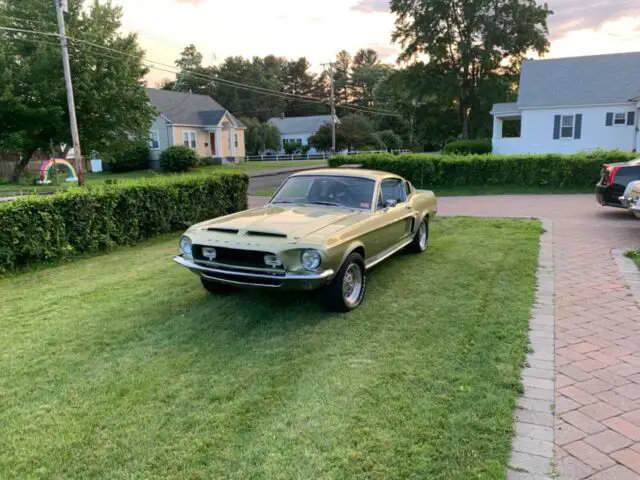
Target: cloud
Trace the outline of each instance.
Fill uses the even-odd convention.
[[[390,60],[395,61],[400,52],[398,48],[392,46],[377,44],[370,44],[365,48],[370,48],[376,51],[381,59],[389,61]]]
[[[357,4],[351,7],[351,10],[365,13],[384,12],[389,12],[390,9],[389,0],[359,0]]]
[[[596,29],[607,22],[627,16],[640,16],[640,0],[546,0],[550,9],[555,13],[550,16],[548,21],[552,40],[562,37],[571,31],[583,29]],[[363,13],[384,13],[390,11],[389,0],[358,0],[356,4],[352,6],[351,10]],[[545,0],[537,0],[542,4]]]
[[[549,0],[549,8],[555,13],[550,16],[548,21],[552,40],[562,37],[571,31],[586,29],[597,29],[605,23],[627,16],[640,16],[640,2],[636,0],[617,0],[613,1],[603,0]]]

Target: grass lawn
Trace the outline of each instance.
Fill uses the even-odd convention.
[[[457,196],[497,195],[518,194],[565,194],[588,193],[593,193],[594,189],[568,188],[563,189],[557,188],[523,187],[509,186],[487,186],[483,187],[437,187],[433,190],[438,197]],[[254,195],[261,196],[270,197],[276,192],[276,187],[257,191]]]
[[[194,169],[193,172],[206,174],[228,172],[252,172],[274,170],[283,168],[325,166],[327,161],[319,160],[311,160],[307,161],[275,161],[245,162],[240,164],[230,165],[211,166]],[[20,193],[51,192],[58,190],[67,186],[64,181],[67,175],[58,175],[58,185],[34,185],[30,182],[17,185],[5,182],[0,184],[0,195],[18,192]],[[148,178],[162,174],[149,170],[144,170],[117,174],[105,173],[94,174],[88,173],[86,179],[87,185],[99,185],[110,179],[125,180],[134,180],[142,178]]]
[[[437,479],[504,478],[511,447],[512,416],[527,344],[528,320],[534,292],[540,222],[439,217],[432,226],[432,247],[426,255],[400,254],[371,272],[368,294],[361,308],[347,315],[325,313],[316,295],[245,291],[222,297],[206,295],[195,276],[172,263],[178,235],[67,264],[0,279],[0,372],[0,478],[162,478],[211,479],[420,478]]]

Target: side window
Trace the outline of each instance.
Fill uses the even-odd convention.
[[[390,179],[382,181],[380,196],[378,202],[378,209],[382,209],[388,200],[394,200],[398,203],[406,202],[407,194],[407,187],[403,181],[398,179]]]
[[[412,187],[410,183],[408,182],[404,182],[406,194],[406,198],[407,198],[411,195],[412,191]]]

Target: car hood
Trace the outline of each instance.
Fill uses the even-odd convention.
[[[272,240],[279,239],[297,240],[316,234],[329,235],[360,221],[369,215],[369,211],[364,211],[333,207],[299,206],[284,207],[280,206],[266,206],[261,208],[249,210],[199,224],[195,227],[199,230],[216,233],[223,235],[238,235],[249,236],[257,240],[261,237]]]

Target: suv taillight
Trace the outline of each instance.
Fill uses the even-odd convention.
[[[619,166],[615,166],[603,165],[603,173],[602,186],[611,186],[617,173],[620,168]]]

